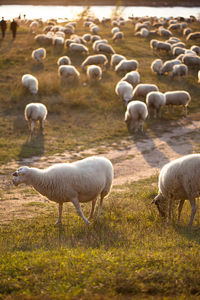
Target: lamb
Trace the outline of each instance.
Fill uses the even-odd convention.
[[[138,84],[133,91],[133,95],[132,93],[133,99],[137,99],[139,97],[146,97],[147,94],[152,91],[158,91],[158,87],[154,84]]]
[[[164,63],[163,66],[160,71],[160,74],[163,75],[163,74],[171,72],[174,65],[182,64],[181,63],[181,61],[177,59],[172,59],[174,60],[169,60]]]
[[[75,82],[79,81],[80,77],[80,73],[78,71],[74,66],[70,65],[62,65],[60,66],[59,66],[58,70],[58,74],[61,78],[62,80],[66,80],[70,82]]]
[[[197,208],[195,198],[199,197],[200,191],[200,183],[199,179],[200,175],[200,154],[189,154],[174,160],[168,163],[162,168],[160,172],[158,185],[159,189],[158,195],[153,199],[152,203],[156,204],[159,213],[162,217],[166,217],[168,214],[168,223],[171,220],[172,204],[174,201],[179,200],[178,213],[178,221],[180,221],[181,212],[185,201],[187,198],[190,202],[191,208],[191,213],[190,217],[189,226],[192,226],[195,215]]]
[[[57,60],[57,64],[58,66],[63,65],[71,65],[71,59],[67,56],[63,56],[61,57]]]
[[[115,91],[117,95],[121,98],[121,100],[125,102],[126,104],[127,105],[130,100],[131,102],[132,96],[133,88],[131,84],[126,81],[122,81],[120,80],[117,84],[115,88]]]
[[[117,32],[113,35],[112,40],[114,41],[118,40],[122,40],[124,37],[124,33],[120,31],[118,32]]]
[[[108,61],[107,57],[103,54],[98,54],[96,55],[92,55],[88,56],[83,62],[82,61],[81,68],[84,70],[87,65],[99,65],[103,67],[105,67],[105,66],[108,62]]]
[[[70,43],[69,48],[72,52],[77,53],[84,53],[88,54],[89,52],[87,47],[81,44],[76,43],[72,42],[74,43]]]
[[[140,101],[132,101],[128,103],[126,112],[125,113],[125,121],[129,130],[129,131],[133,131],[134,128],[136,133],[140,128],[143,133],[143,128],[144,122],[148,115],[147,107],[146,104]]]
[[[165,105],[166,101],[166,99],[164,94],[158,91],[153,91],[149,93],[148,93],[146,97],[146,101],[149,117],[150,115],[153,110],[154,116],[154,118],[158,118],[157,117],[161,118],[161,108]]]
[[[101,80],[102,78],[102,70],[99,66],[95,65],[89,65],[87,68],[87,77],[90,81],[94,81]]]
[[[46,58],[46,49],[44,48],[37,48],[39,49],[33,50],[32,54],[32,58],[38,62],[41,62],[41,60]]]
[[[40,128],[43,129],[44,127],[44,122],[46,118],[47,114],[47,109],[45,105],[41,103],[30,103],[26,105],[24,113],[25,117],[25,118],[28,122],[28,125],[31,131],[32,134],[33,132],[37,121],[41,122],[40,123]]]
[[[178,105],[182,105],[184,109],[185,113],[186,116],[187,114],[187,107],[190,101],[191,101],[191,97],[189,93],[188,92],[183,90],[178,90],[180,91],[171,91],[167,92],[164,94],[166,98],[166,105],[173,105],[171,106]]]
[[[38,90],[38,82],[37,78],[30,74],[24,74],[22,77],[22,85],[27,88],[29,89],[30,93],[35,94],[37,94]]]
[[[132,72],[129,72],[120,80],[125,81],[126,81],[132,85],[134,85],[140,82],[140,76],[139,72],[135,71],[130,71]]]
[[[91,224],[86,218],[81,210],[80,203],[84,203],[92,201],[92,206],[89,218],[90,220],[93,216],[94,210],[98,195],[100,195],[100,204],[97,219],[100,216],[104,197],[108,195],[111,189],[113,178],[113,167],[111,161],[103,157],[98,157],[93,156],[71,163],[61,163],[55,164],[46,169],[31,168],[26,166],[21,167],[13,173],[13,184],[17,186],[22,183],[32,186],[41,194],[51,200],[59,204],[59,216],[56,224],[62,224],[62,211],[64,202],[72,202],[76,209],[78,214],[82,217],[86,224]]]
[[[111,45],[106,44],[102,43],[98,43],[97,48],[96,46],[96,51],[99,52],[107,54],[115,54],[115,52]]]
[[[182,76],[183,76],[187,77],[188,73],[188,69],[187,65],[183,64],[177,64],[179,65],[174,65],[172,69],[172,76],[175,77],[173,76],[178,76],[180,78]]]
[[[122,55],[117,54],[113,54],[111,57],[111,61],[110,62],[111,68],[115,68],[115,67],[120,61],[124,59],[125,60],[127,59]]]
[[[163,61],[160,59],[155,59],[152,63],[151,65],[151,69],[153,73],[157,73],[159,75],[161,74],[161,70],[163,66]]]
[[[126,72],[134,71],[138,69],[139,65],[138,61],[133,59],[129,60],[123,59],[125,60],[121,60],[115,67],[115,72],[117,73],[124,72],[128,73]]]

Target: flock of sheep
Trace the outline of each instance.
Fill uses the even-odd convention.
[[[89,28],[90,32],[80,36],[76,34],[76,22],[70,22],[62,26],[49,21],[42,34],[37,34],[33,39],[41,46],[32,52],[32,58],[40,64],[46,57],[46,51],[45,46],[53,45],[53,47],[66,47],[72,53],[87,56],[81,64],[82,73],[86,71],[88,81],[98,81],[102,79],[102,74],[109,67],[122,77],[115,87],[115,92],[125,104],[125,121],[130,131],[143,129],[143,125],[148,116],[152,115],[156,118],[161,116],[161,107],[166,106],[182,105],[187,115],[187,107],[191,99],[190,92],[183,90],[160,92],[158,86],[154,84],[140,83],[139,62],[134,59],[128,59],[124,56],[115,52],[112,46],[100,35],[99,20],[94,18],[87,18],[84,23],[84,28]],[[104,157],[91,157],[69,164],[57,164],[44,170],[26,167],[22,167],[13,173],[13,183],[17,185],[23,183],[33,186],[38,192],[59,204],[59,217],[57,223],[61,223],[63,203],[71,201],[74,205],[79,215],[89,224],[82,211],[79,202],[85,202],[92,201],[92,207],[89,219],[92,218],[98,194],[100,196],[100,203],[98,217],[100,216],[103,200],[111,188],[114,174],[112,163]],[[131,18],[127,21],[120,17],[113,20],[103,18],[102,23],[111,23],[112,41],[116,42],[125,39],[125,35],[121,30],[126,22],[131,22],[134,27],[136,36],[145,38],[151,35],[161,37],[162,40],[154,39],[150,40],[150,47],[154,53],[164,52],[173,58],[164,62],[160,59],[155,59],[150,66],[152,72],[158,75],[179,76],[187,77],[190,68],[194,68],[198,73],[198,79],[200,83],[200,46],[194,45],[189,49],[180,39],[173,35],[177,32],[182,33],[186,42],[200,39],[200,32],[192,32],[188,25],[196,19],[192,15],[189,19],[179,18]],[[168,217],[170,221],[172,200],[180,200],[178,217],[179,219],[185,199],[189,199],[192,209],[190,220],[192,226],[197,207],[195,198],[199,196],[200,190],[199,174],[200,166],[200,154],[191,154],[176,160],[164,166],[160,173],[159,182],[159,193],[153,201],[156,205],[162,217],[166,214],[165,202],[168,202]],[[62,81],[69,83],[80,81],[81,73],[72,64],[69,56],[62,56],[57,59],[58,73]],[[31,132],[34,132],[35,124],[38,120],[42,129],[47,115],[47,107],[41,103],[30,103],[25,108],[25,118],[28,122]],[[31,74],[25,74],[22,78],[22,84],[33,94],[37,94],[39,87],[37,78]],[[31,32],[37,33],[39,22],[34,20],[30,25]],[[94,54],[89,55],[88,43],[92,43]],[[167,38],[163,42],[163,37]],[[66,35],[70,38],[65,39]]]

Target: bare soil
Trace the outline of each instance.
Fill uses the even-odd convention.
[[[0,224],[6,223],[17,219],[30,218],[43,213],[47,210],[55,209],[56,204],[48,200],[36,192],[30,187],[24,186],[14,187],[12,183],[12,172],[16,170],[20,165],[29,165],[40,168],[44,168],[56,163],[74,161],[92,155],[101,155],[106,157],[111,160],[114,166],[114,179],[113,190],[124,189],[124,184],[130,184],[131,182],[157,175],[164,164],[181,156],[199,151],[200,137],[199,126],[200,128],[200,121],[182,118],[179,123],[168,125],[163,122],[153,131],[148,130],[142,135],[132,136],[128,139],[123,140],[120,145],[114,144],[110,147],[103,146],[74,153],[67,152],[48,157],[34,157],[20,161],[13,161],[1,167],[0,174]]]

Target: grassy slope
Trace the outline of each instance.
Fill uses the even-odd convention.
[[[185,205],[181,225],[166,226],[158,217],[157,211],[150,204],[156,193],[157,178],[150,178],[113,191],[105,203],[102,217],[98,223],[94,222],[88,229],[69,203],[65,205],[64,218],[64,230],[53,227],[57,214],[57,207],[51,203],[46,205],[48,212],[32,220],[15,221],[11,224],[0,226],[0,299],[34,299],[65,299],[73,297],[72,299],[109,299],[113,298],[126,299],[134,296],[154,298],[164,296],[174,299],[175,297],[184,299],[200,293],[199,263],[200,259],[199,213],[197,213],[194,226],[196,230],[189,231],[186,227],[189,217],[190,207]],[[42,154],[46,155],[65,150],[76,150],[80,147],[85,148],[98,144],[108,144],[129,136],[123,120],[125,108],[114,93],[114,86],[120,78],[109,69],[101,82],[90,87],[81,85],[85,80],[85,75],[81,72],[81,84],[77,87],[60,87],[57,72],[56,59],[67,51],[56,53],[51,47],[47,48],[47,58],[42,69],[30,59],[31,51],[37,47],[27,30],[21,28],[16,41],[11,43],[8,33],[0,48],[0,66],[1,70],[0,91],[0,123],[1,133],[0,142],[1,163],[15,159]],[[142,82],[156,82],[162,91],[178,89],[185,89],[191,92],[192,98],[190,110],[195,116],[199,110],[199,90],[197,82],[196,71],[191,70],[188,80],[171,81],[169,77],[159,78],[151,73],[149,67],[154,57],[149,49],[149,39],[145,40],[134,37],[132,25],[126,25],[123,29],[126,38],[124,42],[113,46],[117,52],[139,61]],[[27,141],[28,129],[23,117],[24,106],[31,101],[41,101],[47,104],[49,112],[48,119],[43,136],[37,135],[32,142]],[[25,72],[38,76],[40,86],[38,95],[33,97],[21,87],[21,77]],[[164,114],[166,123],[181,118],[182,111],[177,109],[173,115]],[[111,41],[110,26],[101,27],[101,35]],[[27,210],[40,210],[38,202],[27,205]],[[72,62],[78,67],[83,58],[72,57]],[[90,204],[84,206],[84,213],[88,216]],[[145,128],[155,130],[149,120]],[[77,29],[78,34],[84,33],[80,23]],[[197,30],[199,25],[194,23],[190,26]],[[2,198],[6,191],[1,191]],[[26,192],[22,195],[26,198]]]

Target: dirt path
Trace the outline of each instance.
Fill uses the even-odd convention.
[[[188,121],[183,120],[177,125],[166,126],[162,124],[157,127],[155,131],[149,131],[142,136],[136,139],[134,137],[124,141],[119,145],[114,145],[110,148],[103,146],[97,149],[90,149],[76,153],[71,153],[67,152],[48,157],[34,157],[30,159],[24,159],[20,165],[30,165],[36,167],[44,168],[54,163],[74,161],[90,155],[102,155],[110,159],[114,166],[115,175],[113,187],[115,189],[124,184],[129,183],[158,174],[162,166],[168,162],[183,155],[192,153],[198,151],[198,146],[200,143],[200,134],[199,129],[200,125],[200,121]],[[10,174],[19,167],[19,162],[14,161],[1,167],[0,178],[0,187],[2,191],[0,195],[0,224],[15,219],[13,218],[32,217],[38,213],[38,207],[31,204],[38,204],[40,212],[48,206],[54,207],[55,204],[49,201],[44,197],[40,196],[28,187],[19,187],[15,188],[11,183],[11,176],[4,174]]]

